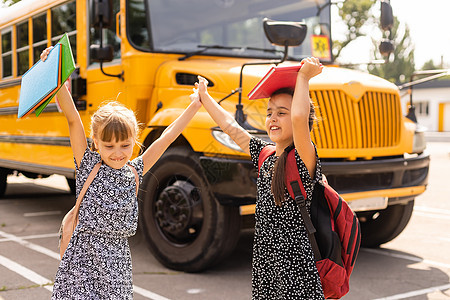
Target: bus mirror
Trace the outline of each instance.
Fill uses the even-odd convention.
[[[380,18],[381,28],[386,31],[391,29],[393,25],[394,20],[393,17],[393,13],[392,8],[389,2],[389,0],[382,0],[381,3],[381,16]]]
[[[383,40],[382,40],[379,46],[379,50],[382,55],[386,57],[388,57],[394,50],[394,46],[392,42],[393,41],[387,40],[389,39],[385,39]]]
[[[112,25],[113,21],[113,4],[112,0],[91,0],[91,25],[95,28],[108,28]]]
[[[263,26],[265,34],[269,41],[273,44],[281,46],[297,46],[301,44],[304,40],[306,36],[307,30],[307,25],[303,22],[298,22],[276,21],[265,18],[263,21]]]
[[[110,45],[105,46],[101,47],[98,45],[91,45],[90,48],[90,56],[93,62],[109,62],[113,60],[114,56],[113,51],[113,47]]]

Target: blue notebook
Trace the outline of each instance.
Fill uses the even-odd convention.
[[[44,62],[40,60],[29,69],[26,73],[22,75],[18,114],[18,118],[21,118],[31,113],[36,108],[48,99],[61,83],[61,74],[60,76],[61,68],[61,45],[57,44],[50,52],[47,58]]]
[[[76,68],[74,58],[72,52],[70,42],[66,32],[61,39],[57,43],[61,45],[61,81],[60,85],[49,98],[45,101],[38,107],[35,110],[35,116],[39,116],[40,114],[50,102],[65,82]]]

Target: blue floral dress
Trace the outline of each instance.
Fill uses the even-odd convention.
[[[80,207],[79,218],[79,223],[75,230],[58,268],[53,289],[52,299],[132,299],[133,295],[131,254],[128,242],[128,238],[136,233],[138,216],[138,210],[135,175],[130,166],[126,165],[120,169],[114,169],[103,163],[87,191]],[[84,183],[95,165],[102,160],[100,155],[87,148],[79,165],[76,169],[76,191],[77,197],[80,192]],[[129,162],[137,171],[141,183],[143,174],[143,162],[140,156]]]
[[[285,189],[285,200],[280,208],[276,205],[271,190],[273,168],[278,157],[271,155],[263,162],[257,182],[257,194],[255,216],[256,223],[253,250],[252,273],[252,299],[289,300],[299,299],[312,300],[320,300],[324,299],[322,288],[315,262],[314,256],[301,215],[295,202]],[[297,152],[295,152],[297,166],[307,194],[307,206],[309,211],[311,203],[314,183],[322,177],[320,163],[317,157],[315,178],[311,179],[308,171]],[[258,167],[258,160],[260,152],[267,143],[257,138],[253,137],[250,142],[250,152],[252,160],[256,168]]]

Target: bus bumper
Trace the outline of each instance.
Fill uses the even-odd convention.
[[[409,201],[424,192],[427,184],[430,159],[429,154],[425,152],[417,156],[408,158],[399,158],[375,159],[368,161],[354,161],[336,162],[322,161],[322,169],[327,178],[328,183],[349,203],[363,199],[372,199],[386,198],[386,205],[397,204]],[[241,214],[253,214],[256,195],[256,184],[257,172],[250,160],[242,160],[202,156],[200,160],[206,177],[210,186],[211,191],[222,205],[241,206]],[[358,211],[367,210],[369,207],[361,207],[354,209]]]

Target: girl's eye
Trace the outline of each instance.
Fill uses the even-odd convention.
[[[126,144],[121,146],[124,148],[128,148],[130,145],[130,144]]]
[[[267,113],[267,117],[271,117],[272,114],[271,113]]]
[[[105,145],[105,147],[109,149],[113,148],[113,146],[111,145]]]

